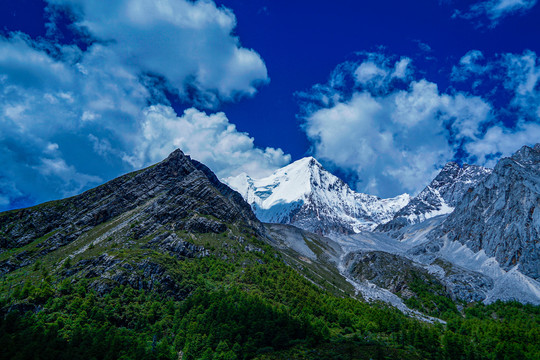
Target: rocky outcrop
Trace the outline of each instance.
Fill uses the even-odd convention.
[[[456,205],[460,202],[466,192],[473,188],[490,174],[492,170],[484,167],[464,164],[461,168],[456,162],[448,162],[431,183],[425,188],[406,205],[395,214],[392,220],[377,227],[375,231],[397,231],[405,226],[418,223],[435,216],[447,214],[451,213]]]
[[[175,233],[163,233],[151,240],[146,247],[155,249],[164,253],[166,252],[178,258],[197,258],[207,256],[210,254],[203,246],[199,246],[183,240],[178,237]]]
[[[493,280],[482,274],[461,268],[438,258],[434,263],[428,266],[416,262],[402,255],[388,253],[380,251],[356,251],[348,254],[344,257],[344,267],[348,276],[355,281],[362,282],[366,281],[385,289],[406,299],[417,295],[411,287],[411,282],[419,280],[424,283],[431,285],[432,291],[436,291],[440,295],[468,302],[485,300],[488,293],[494,286]]]
[[[183,299],[189,294],[188,289],[181,288],[178,284],[178,282],[165,266],[155,261],[149,259],[145,259],[135,263],[109,255],[105,253],[97,257],[81,260],[74,265],[62,270],[61,274],[64,278],[75,276],[82,278],[91,279],[89,287],[101,295],[108,293],[115,287],[121,285],[129,286],[138,290],[150,290],[173,297],[179,300]]]
[[[458,242],[466,246],[474,252],[484,251],[488,257],[494,257],[504,270],[509,270],[517,266],[520,272],[534,279],[540,279],[540,143],[533,148],[525,146],[511,157],[500,160],[491,174],[473,189],[467,191],[453,213],[436,229],[430,234],[430,238]]]
[[[412,261],[402,256],[379,251],[366,252],[362,251],[348,253],[344,259],[344,264],[349,275],[356,281],[368,281],[378,286],[400,295],[405,298],[411,297],[414,293],[409,289],[409,284],[415,275],[424,281],[427,281],[432,278],[426,270]]]

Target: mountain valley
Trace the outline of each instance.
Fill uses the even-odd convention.
[[[340,245],[346,257],[340,265],[344,276],[353,281],[360,281],[371,297],[375,289],[400,293],[405,282],[391,270],[386,271],[384,263],[401,263],[403,268],[415,267],[444,288],[443,294],[455,300],[493,302],[514,300],[540,305],[540,298],[538,232],[540,228],[536,214],[540,199],[539,159],[540,145],[533,147],[523,147],[513,157],[500,160],[494,170],[474,165],[448,163],[425,189],[412,198],[405,194],[393,199],[381,199],[368,195],[356,193],[340,180],[328,172],[314,158],[305,158],[277,171],[267,179],[255,180],[242,176],[227,180],[231,186],[239,191],[262,221],[291,224],[309,231],[322,233]],[[377,274],[356,271],[368,257],[381,259],[393,257],[394,261],[377,261],[371,264]],[[279,208],[279,216],[274,215]]]
[[[54,359],[99,358],[150,359],[360,359],[489,358],[493,355],[532,359],[538,356],[539,307],[538,262],[538,168],[540,147],[524,148],[511,158],[501,160],[494,170],[449,163],[426,189],[414,198],[405,194],[389,200],[355,192],[311,157],[300,160],[259,181],[243,176],[226,180],[238,193],[222,182],[205,166],[177,150],[162,162],[116,179],[80,195],[27,208],[0,213],[0,343],[3,349],[0,359],[32,358]],[[498,232],[470,225],[494,223],[513,239],[503,248]]]

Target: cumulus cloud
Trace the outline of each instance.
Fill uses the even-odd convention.
[[[500,156],[509,156],[523,145],[532,145],[540,140],[540,124],[537,122],[521,122],[510,129],[503,124],[499,123],[489,128],[481,138],[474,142],[466,144],[466,149],[470,154],[474,154],[478,159],[478,162],[492,168]]]
[[[367,58],[362,62],[359,65],[353,62],[348,64],[348,67],[353,70],[355,84],[365,89],[369,89],[374,92],[379,91],[385,91],[390,86],[394,85],[396,81],[403,81],[408,79],[412,71],[411,66],[411,59],[406,57],[400,59],[393,62],[392,59],[378,53],[360,53]],[[343,70],[348,71],[347,67],[339,70],[334,76],[342,77],[345,75],[338,73]]]
[[[29,196],[30,179],[38,179],[33,191],[55,192],[60,196],[72,195],[86,186],[99,183],[102,178],[76,171],[74,167],[65,162],[57,144],[50,141],[61,132],[68,133],[75,129],[74,123],[70,119],[76,118],[76,83],[75,74],[69,66],[52,58],[37,48],[36,44],[22,34],[17,34],[7,39],[0,37],[0,144],[4,194],[1,206],[7,206],[18,199]],[[60,119],[66,120],[61,126]]]
[[[482,18],[487,18],[490,27],[495,27],[504,18],[511,15],[522,13],[524,13],[536,5],[537,0],[489,0],[487,1],[481,1],[470,6],[468,10],[464,11],[456,10],[453,16],[476,21],[478,25],[482,25]]]
[[[515,107],[520,109],[531,118],[540,118],[540,60],[534,52],[527,50],[520,55],[512,54],[503,54],[501,66],[505,68],[507,75],[505,81],[505,87],[515,94],[511,104]]]
[[[144,110],[145,119],[142,125],[142,130],[134,156],[131,160],[135,162],[135,166],[140,166],[145,163],[158,161],[164,158],[175,148],[179,148],[196,159],[208,165],[221,178],[232,176],[245,172],[256,177],[263,177],[268,175],[276,169],[290,162],[290,156],[284,154],[281,149],[268,148],[264,149],[256,148],[254,144],[254,139],[236,129],[235,125],[231,124],[224,113],[207,114],[194,108],[186,109],[182,116],[178,116],[171,107],[162,105],[154,105]]]
[[[313,142],[314,155],[339,167],[354,171],[358,179],[357,188],[364,192],[385,195],[394,195],[398,192],[416,192],[423,186],[426,179],[431,179],[437,170],[447,161],[453,158],[455,148],[449,141],[452,132],[459,136],[474,135],[480,123],[486,119],[491,107],[480,99],[475,97],[470,98],[460,94],[453,96],[439,93],[436,84],[423,80],[411,82],[409,89],[390,92],[383,96],[374,96],[366,91],[356,92],[350,100],[337,102],[330,107],[318,110],[306,117],[304,126],[309,139]]]
[[[503,122],[499,117],[500,112],[508,110],[493,105],[492,101],[468,91],[441,91],[436,84],[425,79],[416,77],[408,60],[386,57],[377,62],[372,60],[378,56],[367,56],[355,63],[337,67],[328,84],[314,86],[310,92],[300,95],[304,102],[303,127],[312,145],[312,153],[328,165],[347,170],[355,181],[358,190],[383,196],[389,196],[404,192],[416,193],[426,185],[446,162],[457,159],[488,166],[501,156],[509,155],[523,145],[537,142],[540,127],[538,116],[532,121],[525,121],[517,116],[513,124]],[[500,57],[506,69],[499,85],[516,96],[509,106],[522,106],[519,98],[533,99],[536,107],[540,104],[540,99],[535,92],[539,72],[535,59],[530,52],[520,56],[508,54]],[[453,71],[452,78],[461,81],[476,73],[484,73],[496,68],[493,63],[485,61],[480,51],[467,53]],[[390,78],[403,61],[407,61],[408,75],[387,81],[381,80]]]
[[[255,94],[259,85],[268,81],[267,69],[262,59],[254,50],[241,47],[239,39],[232,35],[237,20],[231,10],[219,8],[211,1],[164,0],[160,1],[144,0],[122,0],[118,1],[96,0],[48,0],[49,4],[56,6],[62,5],[71,7],[78,19],[76,25],[100,41],[107,43],[107,47],[113,51],[125,67],[134,67],[139,71],[163,76],[167,81],[167,85],[184,96],[190,96],[202,106],[212,107],[222,100],[231,100],[239,96],[251,96]]]
[[[51,34],[58,11],[71,11],[76,22],[72,27],[91,39],[85,46],[58,43],[55,37],[36,40],[17,32],[0,38],[0,161],[2,168],[0,175],[0,210],[72,195],[123,173],[160,160],[177,146],[225,176],[234,175],[239,167],[245,171],[262,172],[286,163],[291,159],[279,149],[258,149],[248,135],[237,131],[222,113],[208,115],[192,108],[179,118],[170,105],[167,97],[176,94],[187,104],[210,107],[222,102],[253,95],[259,84],[268,81],[264,62],[253,50],[243,48],[233,32],[237,21],[230,9],[218,8],[212,1],[165,1],[135,0],[110,3],[103,1],[50,0]],[[220,150],[232,141],[240,142],[228,152]],[[198,143],[206,135],[204,146]]]
[[[521,54],[505,53],[488,59],[480,52],[476,50],[468,53],[460,60],[459,65],[454,68],[452,77],[454,81],[473,83],[473,91],[480,86],[482,91],[493,98],[493,102],[498,103],[499,120],[486,129],[481,139],[466,145],[467,152],[478,158],[478,162],[493,166],[497,157],[510,155],[519,147],[526,144],[531,145],[538,141],[540,134],[540,61],[534,52],[526,50]]]

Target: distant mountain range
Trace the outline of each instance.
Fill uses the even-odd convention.
[[[341,180],[326,170],[313,157],[304,158],[276,171],[270,176],[263,179],[253,179],[244,174],[224,181],[238,191],[251,206],[256,216],[263,222],[289,224],[327,236],[339,243],[346,255],[340,265],[344,274],[363,283],[357,286],[373,295],[373,289],[364,286],[375,279],[365,275],[374,273],[358,270],[359,263],[369,259],[386,259],[372,263],[372,267],[383,266],[377,273],[378,285],[384,284],[396,291],[404,286],[395,283],[399,277],[385,280],[389,253],[400,258],[399,262],[408,269],[418,268],[436,278],[444,285],[449,295],[467,301],[517,300],[540,304],[539,270],[540,266],[540,143],[533,148],[525,146],[509,158],[501,159],[494,169],[465,164],[461,166],[454,162],[446,164],[428,186],[412,199],[407,193],[391,199],[382,199],[375,196],[355,192]]]
[[[461,314],[456,304],[513,300],[540,305],[540,148],[540,143],[533,148],[525,146],[509,158],[501,159],[493,170],[477,166],[448,163],[428,186],[413,198],[406,194],[390,199],[355,192],[343,181],[326,170],[312,157],[301,159],[262,179],[253,179],[245,174],[225,180],[231,187],[224,184],[205,166],[177,150],[160,163],[120,177],[80,195],[27,208],[0,213],[0,272],[10,283],[2,288],[11,308],[17,306],[25,311],[38,312],[40,307],[24,297],[23,284],[51,274],[58,281],[80,282],[99,295],[110,294],[117,286],[127,286],[183,301],[197,288],[219,289],[240,281],[243,290],[250,288],[255,272],[271,272],[277,277],[291,268],[318,287],[343,296],[361,296],[365,301],[380,300],[392,304],[404,313],[427,322],[440,321],[430,316],[439,316],[444,312],[433,308],[431,294],[457,314]],[[10,297],[12,285],[18,289],[21,299]]]

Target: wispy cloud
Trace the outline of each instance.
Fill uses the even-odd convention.
[[[479,2],[472,5],[466,10],[457,10],[454,12],[453,17],[458,17],[470,20],[475,21],[478,26],[486,25],[486,19],[488,26],[493,28],[499,24],[501,20],[510,15],[521,14],[533,8],[536,4],[538,0],[489,0]]]

